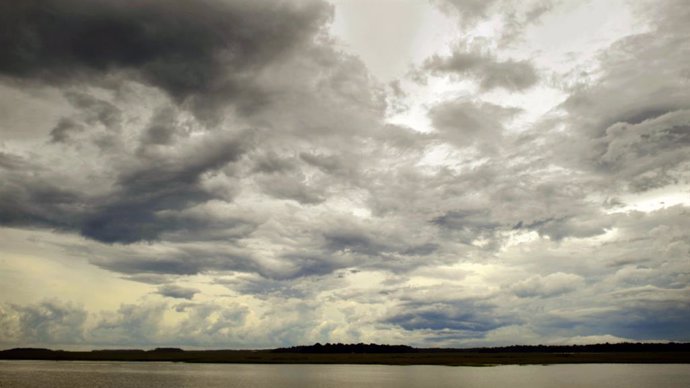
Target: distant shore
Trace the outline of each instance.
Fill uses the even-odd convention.
[[[119,350],[70,351],[28,348],[19,348],[0,351],[0,359],[9,360],[101,361],[113,361],[215,363],[298,364],[358,364],[475,366],[549,364],[608,363],[690,363],[690,344],[628,344],[624,346],[606,344],[583,346],[522,346],[499,348],[455,349],[419,349],[401,346],[367,345],[319,344],[312,346],[265,350],[183,350],[175,348],[160,348],[146,351],[133,349]]]

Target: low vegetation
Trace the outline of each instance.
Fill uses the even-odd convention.
[[[324,364],[357,364],[482,366],[493,365],[524,364],[603,363],[690,363],[690,343],[646,344],[627,343],[572,346],[517,346],[467,349],[417,348],[399,345],[355,344],[319,344],[267,350],[184,350],[177,348],[158,348],[148,351],[136,349],[111,349],[87,351],[68,351],[33,348],[18,348],[0,351],[0,359],[29,360],[132,361],[158,361],[212,363]]]

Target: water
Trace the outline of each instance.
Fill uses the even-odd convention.
[[[156,388],[160,387],[243,388],[274,388],[278,387],[311,388],[379,387],[384,388],[437,387],[509,387],[513,388],[566,387],[628,387],[632,388],[651,387],[690,387],[690,365],[661,365],[603,364],[528,366],[468,367],[427,366],[335,365],[289,365],[161,363],[46,361],[0,361],[0,387],[39,387],[100,388],[123,387],[134,388],[141,387]]]

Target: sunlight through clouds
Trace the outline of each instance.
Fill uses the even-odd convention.
[[[0,347],[117,347],[265,348],[322,342],[374,342],[428,347],[688,340],[690,280],[690,92],[689,5],[684,1],[457,0],[133,1],[48,0],[0,6],[0,164]]]

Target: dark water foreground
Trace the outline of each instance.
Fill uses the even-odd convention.
[[[689,365],[673,364],[658,365],[617,364],[539,365],[521,366],[515,365],[488,367],[456,367],[421,365],[409,366],[369,365],[277,365],[255,364],[198,364],[155,362],[141,363],[128,362],[36,361],[0,361],[0,387],[110,388],[115,387],[137,388],[142,387],[157,388],[161,387],[246,388],[273,388],[277,387],[298,388],[339,388],[365,386],[385,388],[443,387],[505,387],[518,388],[563,387],[568,388],[585,387],[674,388],[687,387],[690,380],[690,369]]]

